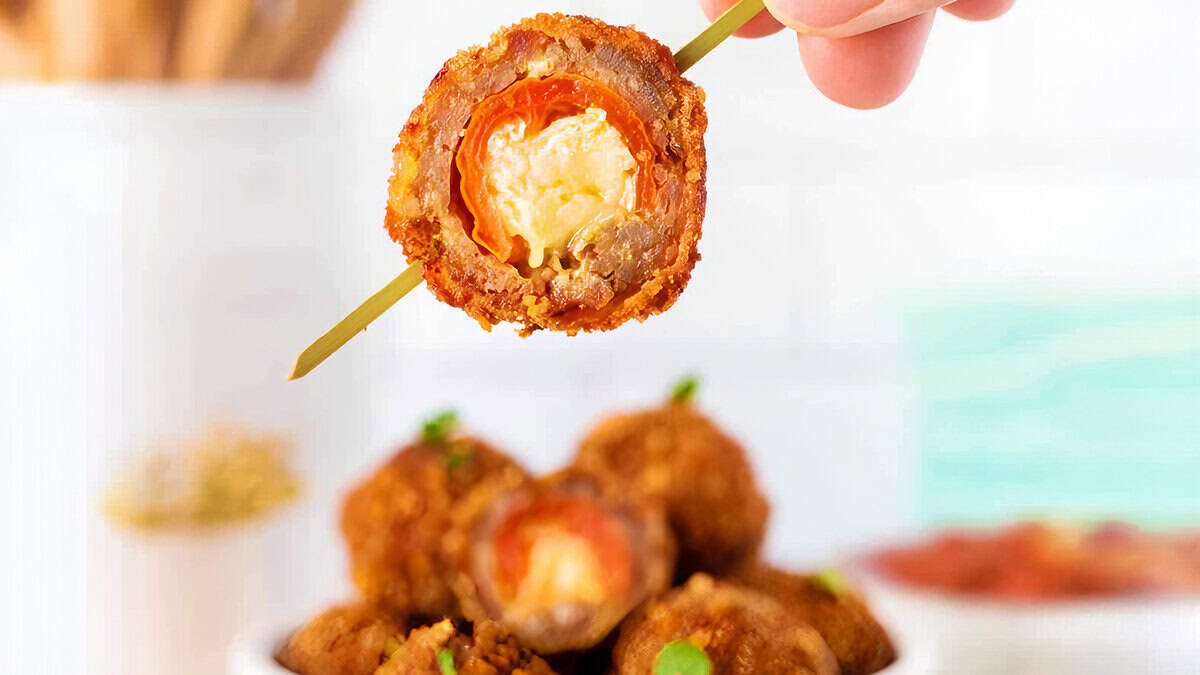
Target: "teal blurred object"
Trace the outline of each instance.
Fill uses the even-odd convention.
[[[1116,518],[1153,526],[1195,526],[1200,524],[1200,295],[1119,293],[1055,295],[988,291],[924,297],[904,304],[903,323],[916,380],[915,430],[919,461],[919,515],[925,525],[988,523],[1022,517]]]

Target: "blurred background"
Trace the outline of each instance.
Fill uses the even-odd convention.
[[[688,290],[669,313],[604,335],[518,337],[504,325],[486,334],[467,316],[418,290],[305,380],[283,381],[297,352],[404,267],[403,255],[381,227],[394,138],[441,62],[502,26],[538,11],[578,12],[637,27],[673,47],[681,46],[706,24],[696,3],[621,0],[257,3],[251,40],[233,3],[218,3],[172,43],[137,2],[0,3],[0,213],[0,491],[3,665],[4,672],[221,672],[225,656],[213,648],[264,626],[297,621],[350,592],[335,520],[341,491],[380,461],[430,412],[454,406],[467,424],[540,471],[560,465],[589,425],[605,412],[659,401],[670,380],[687,371],[703,375],[702,405],[746,444],[774,505],[768,550],[779,561],[821,565],[935,526],[1043,517],[1125,520],[1150,527],[1200,526],[1200,84],[1200,5],[1169,0],[1141,21],[1123,3],[1021,2],[999,21],[976,25],[940,15],[913,87],[896,103],[878,112],[850,111],[827,101],[807,82],[789,35],[726,43],[687,74],[708,92],[710,168],[703,254]],[[105,519],[105,496],[120,473],[151,451],[220,423],[251,434],[281,435],[301,485],[299,499],[263,518],[206,534],[143,532]]]

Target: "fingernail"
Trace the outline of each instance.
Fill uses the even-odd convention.
[[[827,28],[839,25],[883,3],[886,0],[766,0],[767,7],[775,17],[790,25],[801,24],[815,28]]]

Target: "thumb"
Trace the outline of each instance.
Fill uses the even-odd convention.
[[[856,35],[905,20],[948,4],[954,0],[764,0],[768,11],[780,22],[801,34],[825,37],[844,37]]]

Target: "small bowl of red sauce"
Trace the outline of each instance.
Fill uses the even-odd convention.
[[[880,549],[861,560],[860,579],[881,616],[901,637],[931,643],[936,651],[937,673],[1060,675],[1115,673],[1126,675],[1200,672],[1200,530],[1165,532],[1144,530],[1124,523],[1074,524],[1024,522],[998,528],[949,530],[904,544]]]

